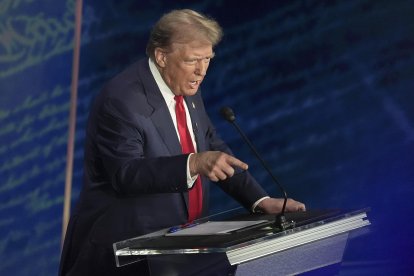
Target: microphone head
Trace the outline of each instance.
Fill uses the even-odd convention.
[[[233,110],[229,107],[224,107],[220,109],[220,113],[223,117],[223,118],[231,123],[235,121],[236,118],[235,117]]]

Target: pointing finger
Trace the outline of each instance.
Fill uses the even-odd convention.
[[[229,157],[227,160],[227,163],[233,167],[237,167],[241,169],[246,170],[248,169],[248,165],[240,160],[234,157],[230,156]]]

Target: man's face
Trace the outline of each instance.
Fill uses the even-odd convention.
[[[156,63],[158,64],[161,76],[172,91],[176,95],[190,96],[195,94],[204,78],[211,59],[214,55],[211,43],[201,43],[197,41],[193,41],[189,43],[173,43],[169,51],[164,51],[161,49],[157,48],[155,52]]]

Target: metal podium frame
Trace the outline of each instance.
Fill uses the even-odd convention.
[[[257,216],[249,215],[242,218],[246,220],[260,220],[267,219],[267,223],[261,223],[254,227],[247,229],[242,233],[231,233],[227,235],[222,235],[199,237],[173,237],[166,235],[169,229],[165,229],[146,235],[114,243],[113,247],[117,266],[127,265],[141,260],[145,257],[158,256],[162,255],[171,256],[194,254],[221,254],[226,257],[231,266],[237,266],[236,275],[291,275],[311,270],[335,263],[341,262],[342,258],[350,232],[370,225],[367,215],[368,209],[349,211],[341,211],[337,210],[317,213],[318,215],[304,214],[296,224],[295,228],[283,231],[274,226],[271,216]],[[237,216],[234,220],[241,219]]]

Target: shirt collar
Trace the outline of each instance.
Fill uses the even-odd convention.
[[[163,97],[167,104],[168,105],[169,105],[173,102],[175,103],[174,97],[175,97],[174,93],[171,90],[167,85],[163,79],[159,71],[154,62],[150,59],[149,60],[149,67],[152,74],[156,82],[158,87],[160,90]]]

